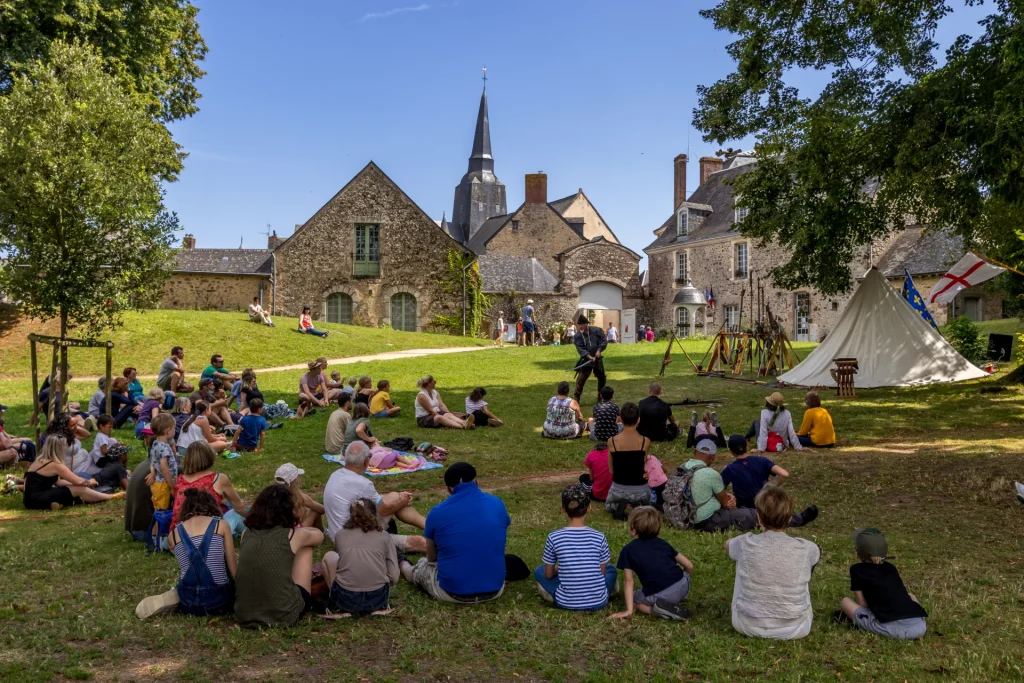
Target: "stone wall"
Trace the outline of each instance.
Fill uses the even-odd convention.
[[[533,203],[524,205],[512,215],[511,221],[518,221],[519,229],[514,231],[512,222],[506,225],[486,246],[487,253],[494,253],[516,256],[534,257],[555,275],[560,271],[556,255],[584,241],[562,218],[555,210],[545,203]]]
[[[461,298],[442,292],[439,277],[446,265],[448,250],[453,249],[465,252],[464,248],[445,234],[372,162],[277,249],[278,315],[298,316],[304,304],[309,305],[315,318],[322,319],[326,316],[326,298],[330,293],[343,292],[353,297],[353,323],[372,326],[391,323],[391,296],[401,292],[412,294],[417,300],[417,330],[424,330],[438,314],[452,315],[460,311]],[[376,224],[380,226],[380,276],[365,277],[354,275],[355,224]]]
[[[263,290],[263,304],[265,309],[270,310],[271,287],[269,278],[226,274],[177,273],[166,282],[158,307],[176,309],[215,310],[228,312],[246,310],[253,297],[261,295],[261,283]]]

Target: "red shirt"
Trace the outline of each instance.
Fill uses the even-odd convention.
[[[646,340],[649,342],[653,342],[655,337],[653,330],[649,329],[646,332]]]
[[[593,480],[592,496],[596,499],[602,500],[606,498],[612,482],[612,476],[609,470],[608,463],[608,450],[593,450],[587,456],[585,460],[585,465],[591,473]]]

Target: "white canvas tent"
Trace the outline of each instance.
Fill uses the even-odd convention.
[[[904,300],[877,269],[871,268],[861,282],[836,326],[821,344],[793,369],[777,378],[788,385],[807,387],[836,387],[830,372],[836,358],[857,358],[860,371],[854,377],[855,386],[864,388],[954,382],[988,376],[985,372],[973,365],[962,356]]]

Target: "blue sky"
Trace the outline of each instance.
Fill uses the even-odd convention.
[[[676,154],[689,151],[688,191],[697,187],[698,157],[713,154],[719,146],[703,142],[690,125],[698,84],[710,84],[732,71],[725,47],[731,39],[697,14],[704,2],[653,0],[515,0],[351,0],[284,2],[229,0],[198,0],[202,32],[209,46],[199,114],[172,127],[176,140],[191,153],[179,181],[168,186],[167,203],[201,247],[265,247],[267,223],[282,237],[290,234],[372,159],[434,219],[451,212],[454,188],[466,169],[481,88],[481,67],[487,66],[492,142],[497,176],[506,184],[510,211],[522,202],[524,173],[547,172],[550,200],[583,188],[624,244],[639,253],[672,210],[672,160]],[[804,74],[796,82],[813,93],[824,82],[821,74]],[[728,143],[750,149],[752,139]]]

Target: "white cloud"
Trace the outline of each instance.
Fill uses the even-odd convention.
[[[400,7],[381,12],[366,13],[359,21],[364,22],[370,20],[387,18],[401,13],[412,12],[418,12],[427,10],[431,7],[425,3],[414,6]]]

